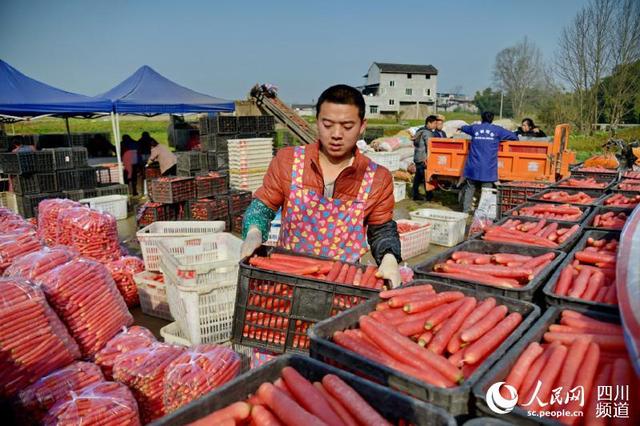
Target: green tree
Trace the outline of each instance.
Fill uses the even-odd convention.
[[[491,88],[487,87],[482,92],[478,91],[475,94],[473,104],[481,111],[492,111],[498,118],[500,110],[501,94],[499,91],[495,91]],[[513,117],[513,111],[512,104],[508,96],[505,95],[503,101],[503,117]]]

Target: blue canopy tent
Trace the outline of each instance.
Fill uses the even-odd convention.
[[[112,119],[115,114],[114,125],[114,132],[116,140],[120,141],[119,114],[133,114],[149,116],[164,114],[203,113],[218,112],[232,112],[236,109],[234,102],[206,95],[184,87],[168,79],[157,72],[147,65],[141,67],[132,75],[110,90],[97,96],[111,100],[113,107]],[[119,160],[120,158],[119,145],[116,145]]]

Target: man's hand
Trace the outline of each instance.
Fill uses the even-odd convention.
[[[390,253],[386,253],[382,259],[377,272],[376,277],[386,279],[390,281],[393,289],[401,285],[401,276],[399,270],[399,266],[396,257]]]
[[[241,259],[253,255],[256,249],[262,245],[262,234],[260,230],[255,226],[251,226],[247,233],[246,237],[243,242],[241,246],[241,250],[240,255]]]

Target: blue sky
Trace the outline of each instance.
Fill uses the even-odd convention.
[[[426,64],[433,64],[439,71],[438,91],[448,91],[459,85],[468,95],[491,84],[491,72],[496,53],[527,36],[540,47],[546,60],[554,54],[561,29],[587,0],[539,0],[530,2],[512,0],[412,1],[240,1],[58,0],[1,0],[0,5],[0,57],[28,75],[66,90],[92,95],[106,91],[146,63],[176,82],[198,91],[230,99],[242,99],[255,82],[270,82],[279,86],[281,95],[287,102],[311,102],[324,88],[336,83],[363,84],[363,77],[372,61]]]

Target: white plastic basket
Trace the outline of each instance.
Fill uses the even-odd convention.
[[[273,138],[251,138],[247,139],[229,139],[227,142],[229,150],[235,149],[250,148],[254,148],[269,146],[273,146]]]
[[[98,211],[110,213],[112,215],[118,220],[122,220],[127,218],[127,205],[128,197],[124,195],[109,195],[105,196],[81,199],[79,202],[87,205],[91,208]]]
[[[157,246],[157,242],[163,239],[175,237],[187,237],[195,235],[223,232],[226,226],[226,221],[159,221],[146,226],[135,234],[139,242],[146,270],[151,271],[160,271],[159,253]]]
[[[207,343],[220,343],[230,340],[235,302],[240,255],[242,240],[228,233],[216,233],[197,236],[163,239],[158,244],[161,268],[167,287],[169,305],[171,313],[190,342],[194,344]]]
[[[405,199],[406,197],[406,183],[404,182],[398,182],[394,181],[394,199],[396,203]]]
[[[16,213],[17,213],[18,209],[17,208],[17,201],[16,196],[14,192],[0,192],[0,207],[4,207]]]
[[[371,160],[393,172],[399,170],[400,166],[400,155],[394,152],[369,152],[364,154],[371,159]]]
[[[450,211],[431,209],[420,209],[409,213],[411,220],[422,223],[426,222],[431,223],[431,242],[435,244],[451,247],[459,243],[464,240],[466,223],[469,214]]]
[[[398,220],[397,223],[399,224],[403,223],[410,224],[424,225],[420,228],[409,232],[399,234],[399,238],[401,243],[401,256],[403,260],[405,260],[426,252],[429,250],[431,231],[431,224],[427,223],[408,220]]]
[[[148,315],[172,321],[173,318],[170,312],[167,295],[166,284],[157,280],[158,276],[162,278],[162,274],[148,271],[144,271],[132,276],[136,285],[139,297],[142,312]]]

